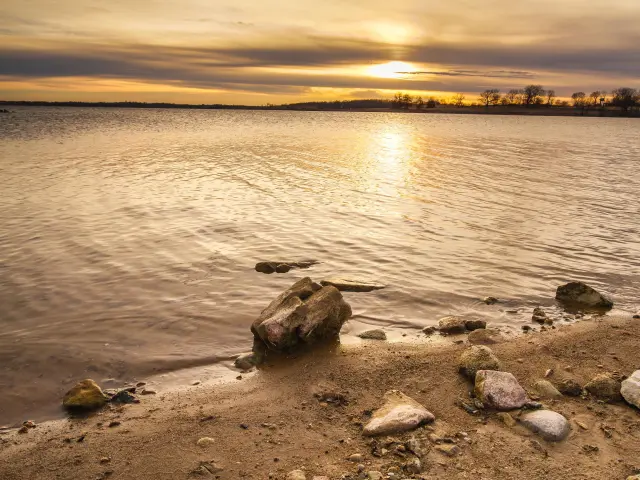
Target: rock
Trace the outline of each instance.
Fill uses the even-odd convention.
[[[141,403],[133,394],[126,390],[120,390],[108,400],[112,403],[130,404],[137,403]]]
[[[640,409],[640,370],[636,370],[630,377],[622,381],[621,388],[620,392],[625,401],[634,406]]]
[[[638,474],[636,475],[628,476],[626,480],[640,480],[640,474]]]
[[[471,332],[468,337],[468,341],[473,345],[488,345],[500,343],[504,341],[504,337],[498,330],[494,329],[479,329]]]
[[[582,394],[582,387],[579,383],[572,379],[566,379],[561,381],[561,382],[557,384],[557,388],[562,394],[570,396],[577,397]]]
[[[511,410],[523,407],[529,400],[525,391],[511,373],[491,370],[480,370],[476,373],[475,384],[475,393],[485,407],[494,408],[498,410]]]
[[[305,261],[293,262],[278,262],[270,261],[260,262],[255,265],[255,270],[261,273],[269,274],[276,273],[285,273],[295,268],[305,269],[310,267],[319,263],[318,261],[312,260],[303,260]]]
[[[213,438],[209,437],[203,437],[199,439],[198,439],[196,443],[198,447],[207,447],[211,446],[215,444],[215,440]]]
[[[344,300],[340,292],[333,286],[322,287],[306,277],[296,283],[284,292],[269,305],[254,322],[251,328],[256,340],[263,343],[267,348],[278,351],[286,351],[301,343],[306,344],[312,344],[317,341],[337,336],[343,324],[351,315],[351,307]]]
[[[546,380],[539,380],[534,384],[534,388],[537,393],[543,398],[552,399],[557,399],[562,398],[562,393],[550,382]]]
[[[156,390],[144,388],[140,393],[142,395],[154,395],[158,392],[154,391]]]
[[[259,363],[258,360],[258,356],[253,352],[241,353],[235,360],[234,363],[234,367],[245,371],[250,370]]]
[[[459,360],[459,370],[462,374],[471,379],[476,379],[476,372],[480,370],[500,370],[501,366],[500,362],[491,350],[491,349],[485,346],[472,346],[463,352]]]
[[[498,412],[496,416],[508,427],[514,427],[516,424],[516,422],[510,414],[506,412]]]
[[[569,307],[601,309],[611,309],[614,303],[591,287],[582,282],[570,282],[557,288],[556,295],[557,300]]]
[[[533,311],[532,320],[533,321],[542,324],[544,324],[548,319],[546,312],[540,307],[535,307]]]
[[[367,472],[367,479],[370,480],[383,480],[383,475],[381,472],[377,471],[371,471]]]
[[[462,318],[454,316],[447,316],[439,320],[439,328],[440,332],[450,334],[460,333],[464,333],[466,330],[465,322]]]
[[[564,440],[568,435],[570,431],[570,425],[566,418],[560,414],[549,410],[538,410],[533,412],[527,413],[520,417],[520,423],[530,430],[539,435],[546,440],[556,442]]]
[[[461,452],[461,448],[454,444],[441,444],[435,446],[435,449],[446,455],[451,457],[459,455]]]
[[[304,471],[300,470],[296,470],[289,472],[286,477],[286,480],[306,480],[306,475]]]
[[[423,406],[411,398],[396,390],[391,390],[386,393],[384,397],[385,402],[383,406],[374,412],[370,420],[364,427],[363,434],[367,436],[385,435],[389,435],[408,431],[435,420],[435,416]]]
[[[358,337],[363,339],[378,340],[386,340],[386,333],[381,329],[376,329],[372,330],[369,330],[361,333],[357,335]]]
[[[91,410],[99,408],[105,405],[108,399],[96,382],[90,379],[85,379],[77,384],[64,395],[63,400],[63,406],[70,410]]]
[[[634,314],[632,318],[635,319],[640,319],[640,314]]]
[[[215,463],[204,461],[200,461],[199,466],[190,472],[192,475],[205,476],[209,476],[214,475],[223,471],[224,469]]]
[[[407,473],[412,474],[416,474],[421,473],[423,468],[420,459],[417,458],[413,458],[407,462],[404,466],[404,469]]]
[[[486,328],[486,321],[482,320],[467,320],[464,322],[466,330],[473,331]]]
[[[584,387],[590,394],[599,399],[610,402],[621,400],[621,382],[606,374],[599,374],[588,383]]]
[[[436,327],[432,326],[427,326],[422,329],[422,332],[427,335],[431,335],[435,333],[437,331]]]
[[[352,279],[348,279],[336,277],[325,279],[320,282],[322,286],[333,286],[341,291],[356,292],[368,292],[385,288],[385,285],[376,283]]]
[[[499,301],[496,297],[488,296],[483,299],[483,302],[488,305],[492,305],[498,303]]]
[[[355,463],[359,463],[363,461],[364,459],[363,455],[358,453],[356,453],[351,455],[346,459],[348,460]]]

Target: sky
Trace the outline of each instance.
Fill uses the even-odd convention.
[[[0,100],[150,101],[245,104],[290,103],[302,101],[391,97],[396,91],[443,98],[462,91],[472,100],[483,89],[498,88],[503,92],[533,83],[554,89],[561,98],[577,91],[611,90],[618,87],[640,88],[640,0],[315,0],[173,0],[1,0],[0,5]]]

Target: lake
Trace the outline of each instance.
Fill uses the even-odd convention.
[[[637,312],[640,300],[640,122],[632,119],[375,113],[67,108],[10,108],[16,112],[0,118],[0,424],[56,416],[63,393],[78,380],[88,377],[114,385],[195,366],[230,365],[234,355],[251,348],[250,324],[276,295],[304,275],[316,280],[335,275],[373,280],[388,287],[372,293],[344,293],[354,312],[344,338],[371,326],[388,328],[396,340],[415,338],[422,328],[449,314],[480,318],[513,332],[531,321],[531,308],[539,304],[553,309],[556,286],[570,280],[582,280],[612,296],[620,313]],[[317,259],[320,265],[279,275],[264,275],[253,270],[256,261]],[[489,294],[502,300],[490,307],[480,301]]]

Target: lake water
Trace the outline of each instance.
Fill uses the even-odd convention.
[[[530,321],[532,305],[553,306],[556,285],[572,279],[583,280],[611,295],[622,312],[636,312],[640,299],[640,121],[630,119],[407,114],[42,108],[25,108],[0,117],[0,425],[30,418],[39,419],[57,414],[60,398],[70,385],[85,377],[120,383],[158,373],[226,361],[251,347],[250,323],[273,298],[297,279],[307,275],[317,280],[333,275],[371,279],[389,285],[379,292],[344,294],[354,309],[351,333],[376,325],[413,336],[448,313],[475,316],[515,331]],[[315,267],[279,275],[261,275],[252,268],[261,260],[296,260],[309,258],[323,262]],[[491,294],[504,302],[490,307],[478,300]]]

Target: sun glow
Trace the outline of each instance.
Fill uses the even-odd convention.
[[[372,76],[383,78],[401,78],[417,70],[412,64],[399,61],[393,61],[387,63],[375,65],[368,68],[368,73]]]

